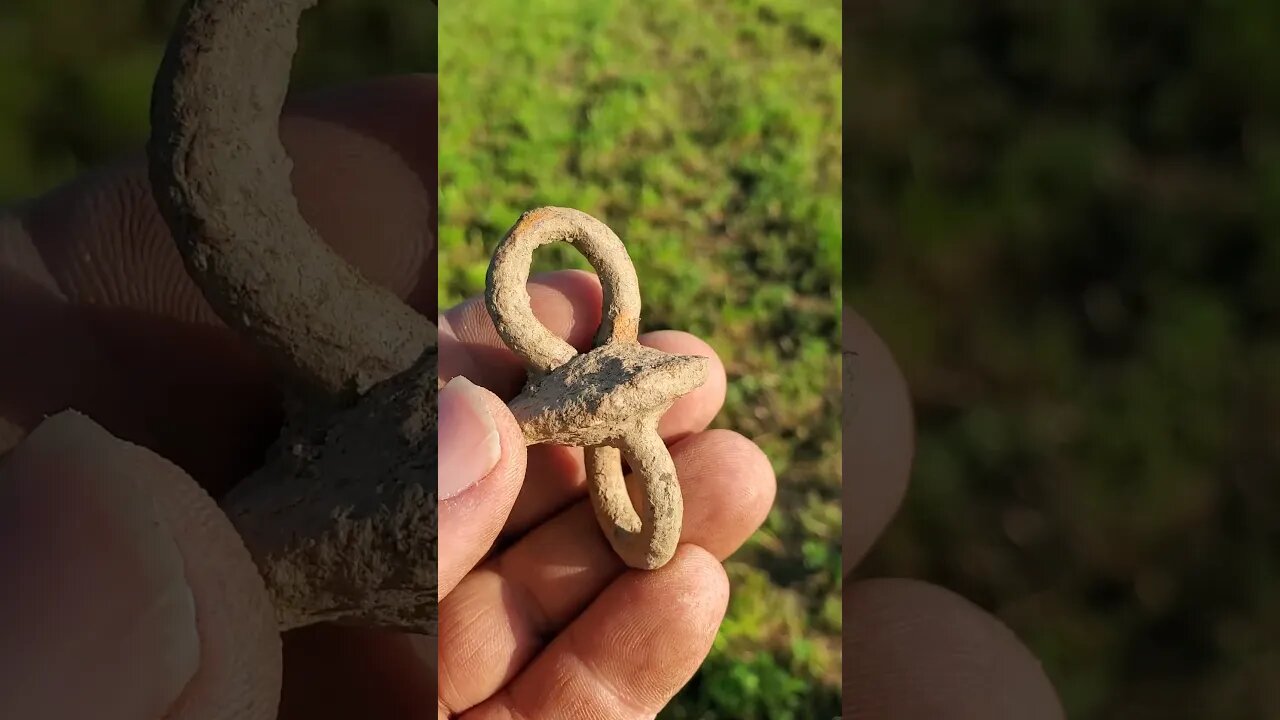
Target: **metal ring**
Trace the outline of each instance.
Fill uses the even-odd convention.
[[[637,275],[623,243],[607,225],[583,212],[569,208],[543,207],[524,213],[496,249],[486,277],[490,291],[486,296],[487,308],[504,343],[525,362],[531,371],[541,374],[549,373],[576,355],[577,351],[567,342],[552,333],[534,317],[527,285],[534,249],[558,241],[568,242],[584,255],[600,277],[604,295],[601,324],[594,343],[597,347],[606,343],[637,340],[641,301]]]

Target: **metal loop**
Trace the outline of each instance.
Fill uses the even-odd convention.
[[[534,249],[558,241],[568,242],[581,252],[596,271],[602,283],[604,296],[600,328],[595,339],[595,346],[613,342],[636,342],[641,303],[637,276],[623,242],[605,224],[583,212],[569,208],[545,207],[524,213],[496,249],[486,278],[490,291],[486,296],[486,304],[500,336],[508,347],[523,360],[533,373],[549,373],[576,355],[576,350],[541,324],[534,315],[527,285]]]

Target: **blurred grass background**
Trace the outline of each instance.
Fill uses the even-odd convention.
[[[864,567],[864,573],[915,576],[946,585],[996,612],[1041,656],[1073,719],[1092,720],[1280,718],[1280,242],[1280,4],[1270,0],[1102,0],[1091,2],[901,0],[891,3],[858,3],[851,14],[849,215],[853,234],[845,275],[847,301],[874,323],[904,367],[915,397],[920,435],[915,472],[904,510]]]
[[[90,0],[4,0],[0,5],[0,204],[42,193],[82,171],[141,149],[147,137],[150,87],[180,3],[175,0],[116,0],[107,4]],[[436,11],[426,0],[325,0],[304,15],[291,90],[296,92],[388,73],[429,72],[436,70]]]
[[[486,0],[449,5],[442,20],[441,303],[482,291],[488,253],[523,210],[545,203],[574,206],[606,220],[627,242],[643,284],[644,329],[676,328],[698,333],[717,349],[729,370],[729,399],[716,425],[744,433],[764,446],[780,478],[777,507],[763,530],[728,564],[733,583],[732,606],[709,661],[664,718],[826,718],[839,714],[840,631],[838,342],[841,250],[840,7],[834,0],[722,0],[716,3]],[[151,82],[178,4],[172,0],[5,0],[0,15],[0,204],[29,197],[145,143]],[[292,89],[298,91],[383,74],[436,69],[436,10],[424,0],[324,0],[305,15]],[[538,254],[538,268],[586,267],[572,251],[551,248]]]
[[[840,491],[838,381],[841,233],[841,8],[835,0],[735,0],[640,3],[617,0],[488,0],[445,5],[440,20],[441,128],[440,301],[443,308],[482,291],[490,252],[523,211],[542,205],[572,206],[601,218],[626,242],[641,280],[644,330],[674,328],[697,333],[723,357],[729,374],[728,402],[714,425],[739,431],[762,445],[780,478],[777,504],[765,526],[727,565],[733,585],[728,615],[706,665],[662,716],[666,718],[829,718],[840,714]],[[590,267],[571,247],[554,245],[536,254],[535,270]]]

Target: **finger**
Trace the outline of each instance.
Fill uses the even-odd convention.
[[[684,332],[668,330],[642,334],[638,340],[643,345],[670,353],[704,357],[709,359],[707,378],[703,385],[676,400],[672,406],[661,418],[658,429],[659,433],[668,444],[674,443],[707,427],[723,407],[727,385],[725,367],[713,348],[703,340]]]
[[[291,106],[300,114],[316,120],[349,128],[353,132],[376,140],[395,151],[413,173],[426,191],[431,214],[426,229],[433,235],[437,226],[435,201],[438,184],[438,84],[436,75],[420,73],[371,79],[301,97]],[[432,316],[439,311],[434,306],[437,300],[436,283],[418,283],[432,295],[419,306],[425,312],[430,306]]]
[[[72,406],[85,411],[114,432],[171,458],[217,493],[246,473],[278,425],[278,397],[262,359],[215,317],[187,273],[152,198],[144,160],[139,154],[103,171],[87,175],[32,202],[0,223],[0,346],[15,350],[0,355],[0,411],[12,441],[47,414]],[[293,180],[302,213],[331,245],[369,277],[408,299],[431,318],[436,315],[435,206],[435,79],[430,75],[384,80],[315,96],[287,107],[281,123],[281,139],[294,161]],[[131,396],[123,402],[115,389],[128,387]],[[51,362],[71,350],[77,355]]]
[[[556,635],[601,592],[626,571],[599,528],[589,503],[584,500],[537,528],[464,580],[441,606],[441,698],[456,712],[470,707],[499,690],[544,647],[546,639]],[[719,560],[728,557],[760,526],[772,505],[776,487],[769,461],[753,443],[730,431],[709,431],[689,438],[672,448],[686,506],[680,542],[701,547]]]
[[[440,599],[447,597],[456,585],[480,560],[494,543],[520,490],[525,473],[525,448],[523,434],[509,410],[497,397],[459,376],[451,381],[439,392],[439,448],[438,471],[439,499],[439,546],[438,591]]]
[[[278,720],[349,720],[353,718],[429,718],[436,706],[436,645],[423,636],[350,627],[317,625],[290,631],[284,635],[284,679]]]
[[[911,580],[870,580],[847,585],[844,600],[844,715],[865,720],[962,720],[975,717],[993,720],[1058,720],[1065,717],[1057,696],[1039,663],[1007,627],[966,600],[942,588]]]
[[[464,719],[559,716],[565,708],[574,708],[574,718],[622,720],[654,717],[691,677],[705,658],[724,615],[728,597],[728,580],[718,560],[696,545],[682,545],[669,563],[656,571],[628,571],[595,600],[588,609],[554,640],[544,653],[497,696],[463,715]]]
[[[293,103],[284,120],[296,128],[282,127],[282,138],[295,161],[294,184],[301,212],[329,244],[371,280],[392,290],[429,318],[438,315],[438,268],[436,255],[438,154],[437,149],[438,86],[435,75],[416,74],[374,79],[313,94]]]
[[[898,509],[906,490],[915,442],[911,403],[906,383],[889,350],[863,318],[846,307],[843,313],[844,384],[843,463],[843,569],[847,573],[859,562]]]
[[[503,538],[516,537],[586,495],[586,479],[582,448],[543,445],[529,448],[527,479],[503,532]],[[693,336],[679,331],[660,331],[640,336],[640,343],[670,353],[707,357],[710,361],[707,381],[703,386],[677,400],[663,416],[659,425],[659,433],[669,445],[706,429],[723,406],[727,384],[724,366],[710,345]]]
[[[210,720],[272,719],[280,687],[281,657],[274,613],[256,569],[233,528],[206,493],[176,467],[147,450],[119,441],[83,416],[70,412],[51,417],[10,454],[0,474],[0,575],[11,590],[0,595],[0,717],[191,718]]]
[[[440,355],[440,377],[447,380],[462,374],[477,384],[490,389],[506,401],[515,396],[525,380],[526,370],[523,364],[506,346],[499,337],[481,295],[450,308],[439,321]],[[527,288],[535,317],[555,335],[564,339],[581,352],[589,349],[602,316],[603,291],[597,277],[587,271],[567,270],[532,276]]]

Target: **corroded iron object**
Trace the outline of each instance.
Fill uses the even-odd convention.
[[[545,207],[524,213],[496,249],[487,275],[487,307],[502,340],[525,362],[531,376],[526,388],[509,404],[529,444],[550,443],[584,447],[590,496],[598,520],[615,551],[629,567],[651,570],[662,566],[673,557],[682,529],[683,501],[673,461],[658,432],[658,421],[676,399],[702,385],[708,377],[708,358],[668,354],[639,344],[640,292],[635,270],[623,243],[605,224],[585,213],[567,208]],[[526,287],[534,249],[556,241],[569,242],[585,256],[599,275],[605,293],[602,321],[592,350],[582,354],[546,329],[533,315]],[[621,469],[624,457],[632,470],[640,509],[635,508]]]

